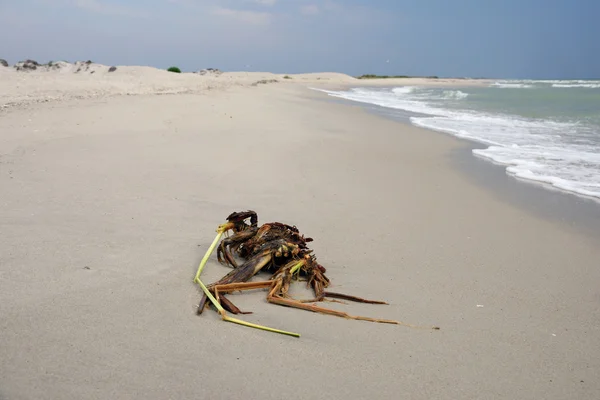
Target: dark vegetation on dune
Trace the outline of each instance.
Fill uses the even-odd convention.
[[[250,85],[253,86],[257,86],[263,84],[267,84],[280,82],[276,79],[270,79],[268,80],[264,79],[255,82]]]
[[[59,61],[48,61],[47,63],[43,64],[31,59],[25,59],[27,60],[20,61],[16,63],[11,67],[20,72],[38,71],[49,71],[60,70],[70,64],[76,67],[74,73],[87,72],[93,75],[96,71],[92,68],[94,63],[92,60],[71,62],[65,60]],[[11,66],[6,60],[0,58],[0,66],[7,67]],[[109,68],[108,72],[113,72],[118,68],[113,66]]]

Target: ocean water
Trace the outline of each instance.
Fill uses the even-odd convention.
[[[479,87],[443,88],[419,87],[355,88],[345,91],[326,91],[330,96],[384,107],[415,125],[447,133],[485,145],[484,149],[473,149],[473,155],[504,166],[507,173],[521,179],[539,183],[575,194],[600,200],[600,81],[578,80],[503,80]]]

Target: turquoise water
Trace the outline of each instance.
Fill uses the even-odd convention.
[[[410,87],[368,88],[356,88],[345,91],[325,91],[331,96],[380,106],[409,115],[410,121],[415,125],[448,133],[466,139],[485,144],[486,148],[473,150],[474,155],[505,166],[507,173],[521,179],[533,181],[576,194],[600,199],[600,81],[561,81],[505,80],[484,86],[452,88]]]
[[[508,84],[499,82],[490,87],[462,89],[469,95],[464,99],[464,104],[453,104],[459,109],[465,107],[491,113],[500,113],[536,119],[546,119],[577,123],[588,123],[600,128],[600,83],[584,83],[565,84],[548,83],[539,82]],[[517,84],[517,87],[510,87]],[[552,85],[561,85],[557,87]]]

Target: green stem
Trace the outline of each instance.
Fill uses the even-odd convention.
[[[290,270],[291,275],[293,276],[296,271],[298,271],[298,276],[299,274],[299,270],[304,264],[305,263],[304,260],[301,260],[293,266]]]
[[[223,320],[234,323],[254,328],[295,337],[301,337],[298,333],[289,332],[268,327],[251,323],[238,319],[227,316],[226,312],[219,302],[215,298],[212,294],[200,279],[200,276],[210,255],[214,250],[225,230],[219,227],[217,235],[202,260],[200,264],[194,280],[195,283],[198,283],[207,297],[219,312]]]
[[[276,333],[287,335],[299,338],[301,334],[276,329],[264,326],[251,323],[245,321],[230,317],[226,316],[223,316],[223,320],[250,327]]]
[[[200,279],[194,280],[199,284],[203,291],[211,302],[217,309],[221,315],[222,319],[226,321],[250,327],[267,331],[296,337],[300,337],[300,334],[281,330],[251,323],[238,319],[227,316],[226,312],[224,309]]]
[[[224,231],[219,229],[217,234],[214,240],[202,259],[194,279],[194,282],[198,282],[201,274],[208,260],[208,259],[214,250],[214,249],[218,243],[224,232]]]
[[[199,278],[195,278],[195,282],[199,284],[203,291],[211,302],[217,309],[222,316],[226,313],[224,309],[204,284]]]

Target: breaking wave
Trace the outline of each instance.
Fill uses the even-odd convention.
[[[399,87],[390,89],[356,88],[346,91],[326,91],[330,96],[418,114],[410,117],[411,122],[418,126],[451,134],[457,137],[485,144],[488,148],[472,150],[474,155],[505,166],[507,173],[521,179],[540,182],[562,190],[586,196],[600,198],[600,126],[586,124],[579,121],[565,121],[552,118],[531,118],[499,112],[483,111],[467,103],[472,95],[469,91],[412,87]],[[517,81],[513,82],[498,82],[486,90],[495,90],[499,87],[532,89],[541,82],[551,91],[551,86],[577,88],[589,88],[575,85],[600,85],[586,81]]]

